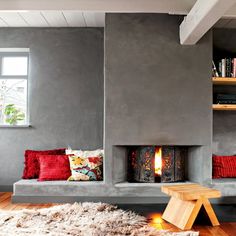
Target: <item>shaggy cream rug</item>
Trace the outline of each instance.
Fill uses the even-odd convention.
[[[51,236],[64,236],[68,235],[77,236],[121,236],[125,235],[138,236],[197,236],[198,232],[169,233],[171,232],[157,230],[149,226],[145,218],[132,212],[119,209],[112,205],[101,203],[76,203],[72,204],[65,204],[42,209],[11,211],[0,211],[0,236],[28,236],[26,235],[42,236],[46,235]]]

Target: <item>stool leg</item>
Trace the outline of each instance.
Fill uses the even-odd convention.
[[[220,225],[219,220],[218,222],[217,216],[216,216],[214,211],[209,200],[205,198],[202,198],[203,205],[208,215],[211,222],[212,226],[216,226]]]
[[[196,200],[186,201],[173,197],[172,196],[162,216],[163,219],[183,230],[187,230],[191,229],[194,222],[197,216],[202,205],[202,203],[201,199]]]
[[[191,229],[195,220],[196,220],[198,214],[201,208],[203,203],[202,200],[203,199],[197,199],[199,200],[195,201],[195,204],[190,216],[189,217],[189,218],[185,226],[185,229]]]

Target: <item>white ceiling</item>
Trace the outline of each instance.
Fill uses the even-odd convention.
[[[159,13],[164,13],[176,15],[187,15],[197,0],[39,0],[0,0],[0,27],[104,27],[105,23],[105,12],[114,12],[112,13],[120,12],[129,13],[136,12]],[[218,21],[215,27],[232,28],[236,28],[236,4],[224,14],[223,18]]]
[[[220,19],[214,26],[214,28],[236,28],[236,19],[234,18],[235,19],[231,18],[222,18],[224,19]]]
[[[70,11],[24,11],[10,12],[4,11],[6,12],[0,12],[0,27],[104,27],[105,21],[105,12],[92,12]]]
[[[103,27],[105,23],[105,12],[146,12],[159,13],[182,14],[186,15],[197,0],[0,0],[0,27]]]
[[[197,0],[0,0],[0,10],[34,10],[38,11],[51,10],[62,10],[60,11],[69,10],[83,11],[106,12],[142,12],[165,13],[175,13],[186,14],[192,7]],[[212,1],[214,0],[207,0]]]

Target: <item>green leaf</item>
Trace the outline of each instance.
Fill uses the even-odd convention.
[[[17,120],[18,121],[24,120],[25,116],[25,115],[21,110],[16,108],[14,104],[9,104],[5,107],[4,114],[8,116],[5,121],[7,122],[5,123],[8,123],[12,125],[17,124]]]

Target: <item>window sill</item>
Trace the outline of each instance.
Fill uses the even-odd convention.
[[[0,128],[30,128],[33,126],[29,125],[0,125]]]

